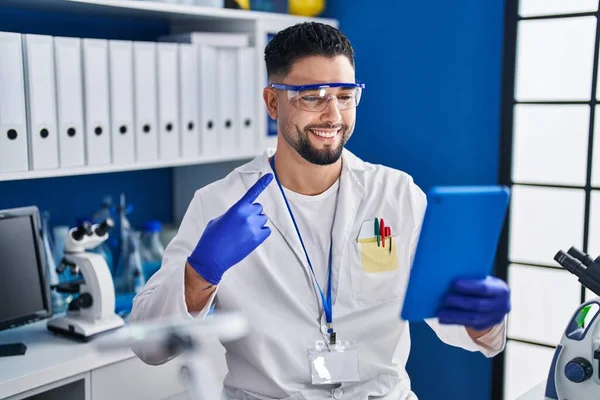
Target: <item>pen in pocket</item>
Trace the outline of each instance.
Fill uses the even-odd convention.
[[[389,255],[391,255],[392,251],[392,244],[391,231],[391,227],[387,226],[385,230],[386,231],[385,234],[388,238],[389,242]]]

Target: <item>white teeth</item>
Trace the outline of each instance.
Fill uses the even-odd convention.
[[[327,132],[323,131],[311,130],[312,132],[321,137],[326,138],[331,138],[335,137],[338,133],[340,131]]]

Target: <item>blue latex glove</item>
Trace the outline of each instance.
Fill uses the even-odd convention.
[[[499,278],[489,276],[484,279],[459,279],[454,281],[450,289],[443,298],[442,305],[437,314],[440,323],[462,325],[480,331],[485,330],[500,323],[511,309],[510,290],[507,284]]]
[[[187,260],[191,267],[205,280],[213,285],[217,285],[226,271],[246,257],[268,238],[271,232],[270,228],[266,226],[267,218],[263,213],[263,206],[254,202],[273,179],[273,175],[269,173],[261,177],[248,191],[242,198],[222,215],[208,223],[196,247]]]

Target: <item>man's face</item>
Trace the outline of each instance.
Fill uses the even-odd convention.
[[[327,165],[335,163],[340,157],[344,146],[352,134],[355,126],[356,109],[354,107],[343,111],[338,110],[336,98],[329,98],[323,111],[309,111],[293,106],[294,101],[290,102],[287,90],[277,90],[277,115],[279,131],[287,143],[308,162],[319,165]],[[355,83],[355,71],[348,58],[344,56],[338,56],[334,58],[328,58],[320,56],[312,56],[301,59],[294,64],[290,73],[280,83],[296,86],[336,82]],[[326,94],[334,94],[347,97],[347,90],[340,88],[328,88]]]

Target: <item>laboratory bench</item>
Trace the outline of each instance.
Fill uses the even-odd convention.
[[[21,342],[28,346],[24,355],[0,357],[0,399],[15,400],[27,399],[44,400],[93,400],[108,399],[181,400],[188,399],[184,385],[180,377],[181,360],[177,358],[158,366],[145,365],[131,350],[113,350],[106,352],[99,352],[94,347],[93,339],[87,343],[79,342],[49,332],[46,327],[47,319],[27,325],[0,332],[0,344]],[[217,377],[222,383],[225,373],[224,349],[215,338],[214,346],[210,346],[210,357]]]

